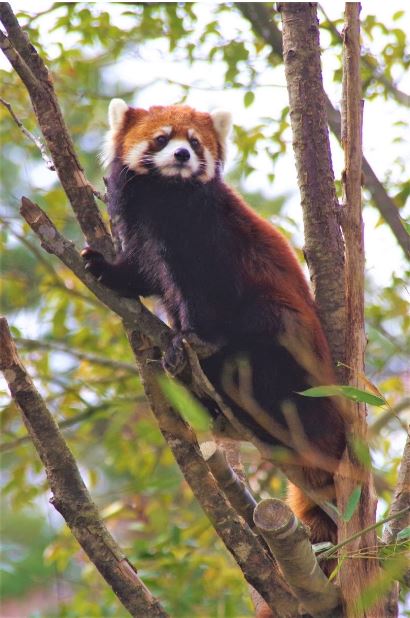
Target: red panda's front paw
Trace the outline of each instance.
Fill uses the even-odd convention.
[[[81,255],[85,263],[85,270],[91,273],[98,281],[102,281],[104,272],[106,268],[107,263],[103,255],[97,251],[94,250],[89,247],[86,247],[81,251]]]

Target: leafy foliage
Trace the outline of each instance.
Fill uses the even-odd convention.
[[[60,264],[41,249],[18,214],[19,198],[26,193],[43,207],[62,231],[81,248],[83,240],[54,172],[47,170],[35,146],[24,138],[4,107],[0,106],[2,156],[2,249],[3,309],[11,317],[24,360],[80,463],[86,481],[107,522],[153,593],[158,595],[170,613],[180,618],[216,616],[226,618],[252,615],[246,585],[188,490],[149,412],[120,323]],[[289,209],[288,190],[282,178],[296,175],[287,158],[291,139],[284,83],[279,59],[251,33],[250,26],[230,3],[201,7],[201,3],[57,3],[40,12],[24,9],[18,17],[52,70],[57,93],[89,180],[103,193],[104,187],[97,158],[106,124],[107,101],[117,95],[134,104],[188,101],[199,107],[205,91],[210,103],[226,93],[226,102],[247,111],[234,131],[234,166],[228,171],[231,181],[242,188],[252,206],[279,225],[301,250],[299,211]],[[61,617],[126,616],[117,601],[85,559],[59,519],[40,526],[45,517],[46,480],[15,407],[5,392],[2,397],[4,532],[9,540],[2,562],[5,573],[2,582],[4,595],[24,595],[29,585],[49,587],[61,577],[68,585],[70,598],[48,614]],[[392,409],[405,396],[405,350],[410,348],[405,269],[383,285],[369,272],[367,305],[369,374]],[[393,14],[394,28],[385,26],[374,14],[363,18],[365,97],[399,106],[392,85],[410,64],[404,50],[403,11]],[[387,502],[395,479],[399,453],[392,447],[402,434],[400,421],[393,415],[373,439],[374,459],[384,482],[380,491]],[[1,71],[3,94],[27,129],[39,136],[28,95],[15,74],[6,67]],[[246,460],[253,491],[260,495],[283,495],[283,479],[248,450]],[[404,208],[410,189],[403,170],[402,149],[395,160],[383,170],[383,179],[400,208]],[[338,21],[322,20],[322,35],[330,41],[328,52],[333,61],[332,82],[340,82]],[[15,532],[26,531],[18,540],[24,560],[15,562]],[[392,138],[399,138],[405,117],[401,107],[402,118],[392,128]],[[371,407],[371,420],[385,411]],[[36,581],[27,579],[26,572],[37,573]],[[374,394],[370,405],[381,405]],[[177,400],[184,396],[171,387]]]

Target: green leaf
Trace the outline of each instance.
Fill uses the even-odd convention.
[[[246,108],[250,106],[253,102],[255,98],[255,96],[254,92],[250,91],[247,91],[244,96],[244,105]]]
[[[197,431],[209,431],[211,423],[209,415],[205,409],[186,389],[186,388],[176,381],[165,376],[161,376],[159,379],[160,386],[164,394],[170,403],[189,424]]]
[[[371,459],[370,454],[369,447],[367,442],[358,438],[354,437],[351,444],[354,452],[358,460],[365,468],[370,469],[371,467]]]
[[[341,396],[357,402],[362,402],[381,407],[387,404],[384,398],[375,395],[365,390],[350,386],[330,385],[322,386],[310,388],[304,391],[298,392],[298,394],[309,397],[318,397]]]
[[[397,11],[393,14],[392,19],[393,21],[397,21],[398,20],[404,15],[405,11],[404,10],[401,10]]]
[[[348,522],[353,515],[358,505],[360,499],[362,487],[358,485],[352,492],[348,499],[346,507],[344,512],[342,516],[343,521]]]
[[[399,531],[396,538],[397,541],[402,542],[407,540],[410,539],[410,526],[407,526],[407,527]]]

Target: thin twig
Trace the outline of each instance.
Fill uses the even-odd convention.
[[[106,403],[89,409],[75,416],[60,422],[58,425],[59,430],[62,431],[86,420],[87,420],[106,408],[108,408],[110,404]],[[30,435],[26,435],[9,442],[0,443],[0,453],[11,451],[27,443],[32,442],[32,439]]]
[[[393,520],[402,518],[403,515],[410,515],[410,505],[409,505],[398,511],[359,531],[344,540],[321,554],[321,559],[327,559],[334,555],[338,550],[347,545],[352,541],[364,535],[368,532],[372,531],[385,524]],[[368,550],[369,546],[365,546],[356,551],[363,550]],[[377,550],[380,546],[376,544],[370,547]]]
[[[387,78],[379,67],[375,67],[372,63],[366,56],[361,56],[361,63],[372,72],[373,79],[380,82],[393,96],[397,102],[407,107],[410,107],[410,95],[400,90],[391,80]],[[330,30],[342,43],[343,38],[341,33],[325,11],[323,5],[319,4],[319,8],[329,25]]]
[[[44,349],[52,351],[61,352],[74,356],[81,360],[85,360],[91,363],[112,368],[118,370],[122,370],[130,373],[136,375],[137,370],[135,364],[115,360],[83,351],[57,341],[41,341],[39,340],[19,337],[15,339],[18,344],[25,348],[32,349]]]
[[[7,108],[11,116],[16,124],[27,138],[34,143],[39,150],[43,159],[45,162],[48,169],[55,172],[55,168],[50,158],[47,153],[46,148],[40,139],[38,138],[27,129],[25,128],[23,124],[17,116],[14,111],[10,103],[0,97],[0,102],[3,106]]]

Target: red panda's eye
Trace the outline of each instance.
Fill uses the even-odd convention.
[[[190,143],[193,148],[194,148],[198,147],[200,143],[198,139],[194,138],[191,138]]]
[[[160,146],[165,146],[165,145],[168,141],[168,137],[164,135],[160,135],[155,138],[156,143]]]

